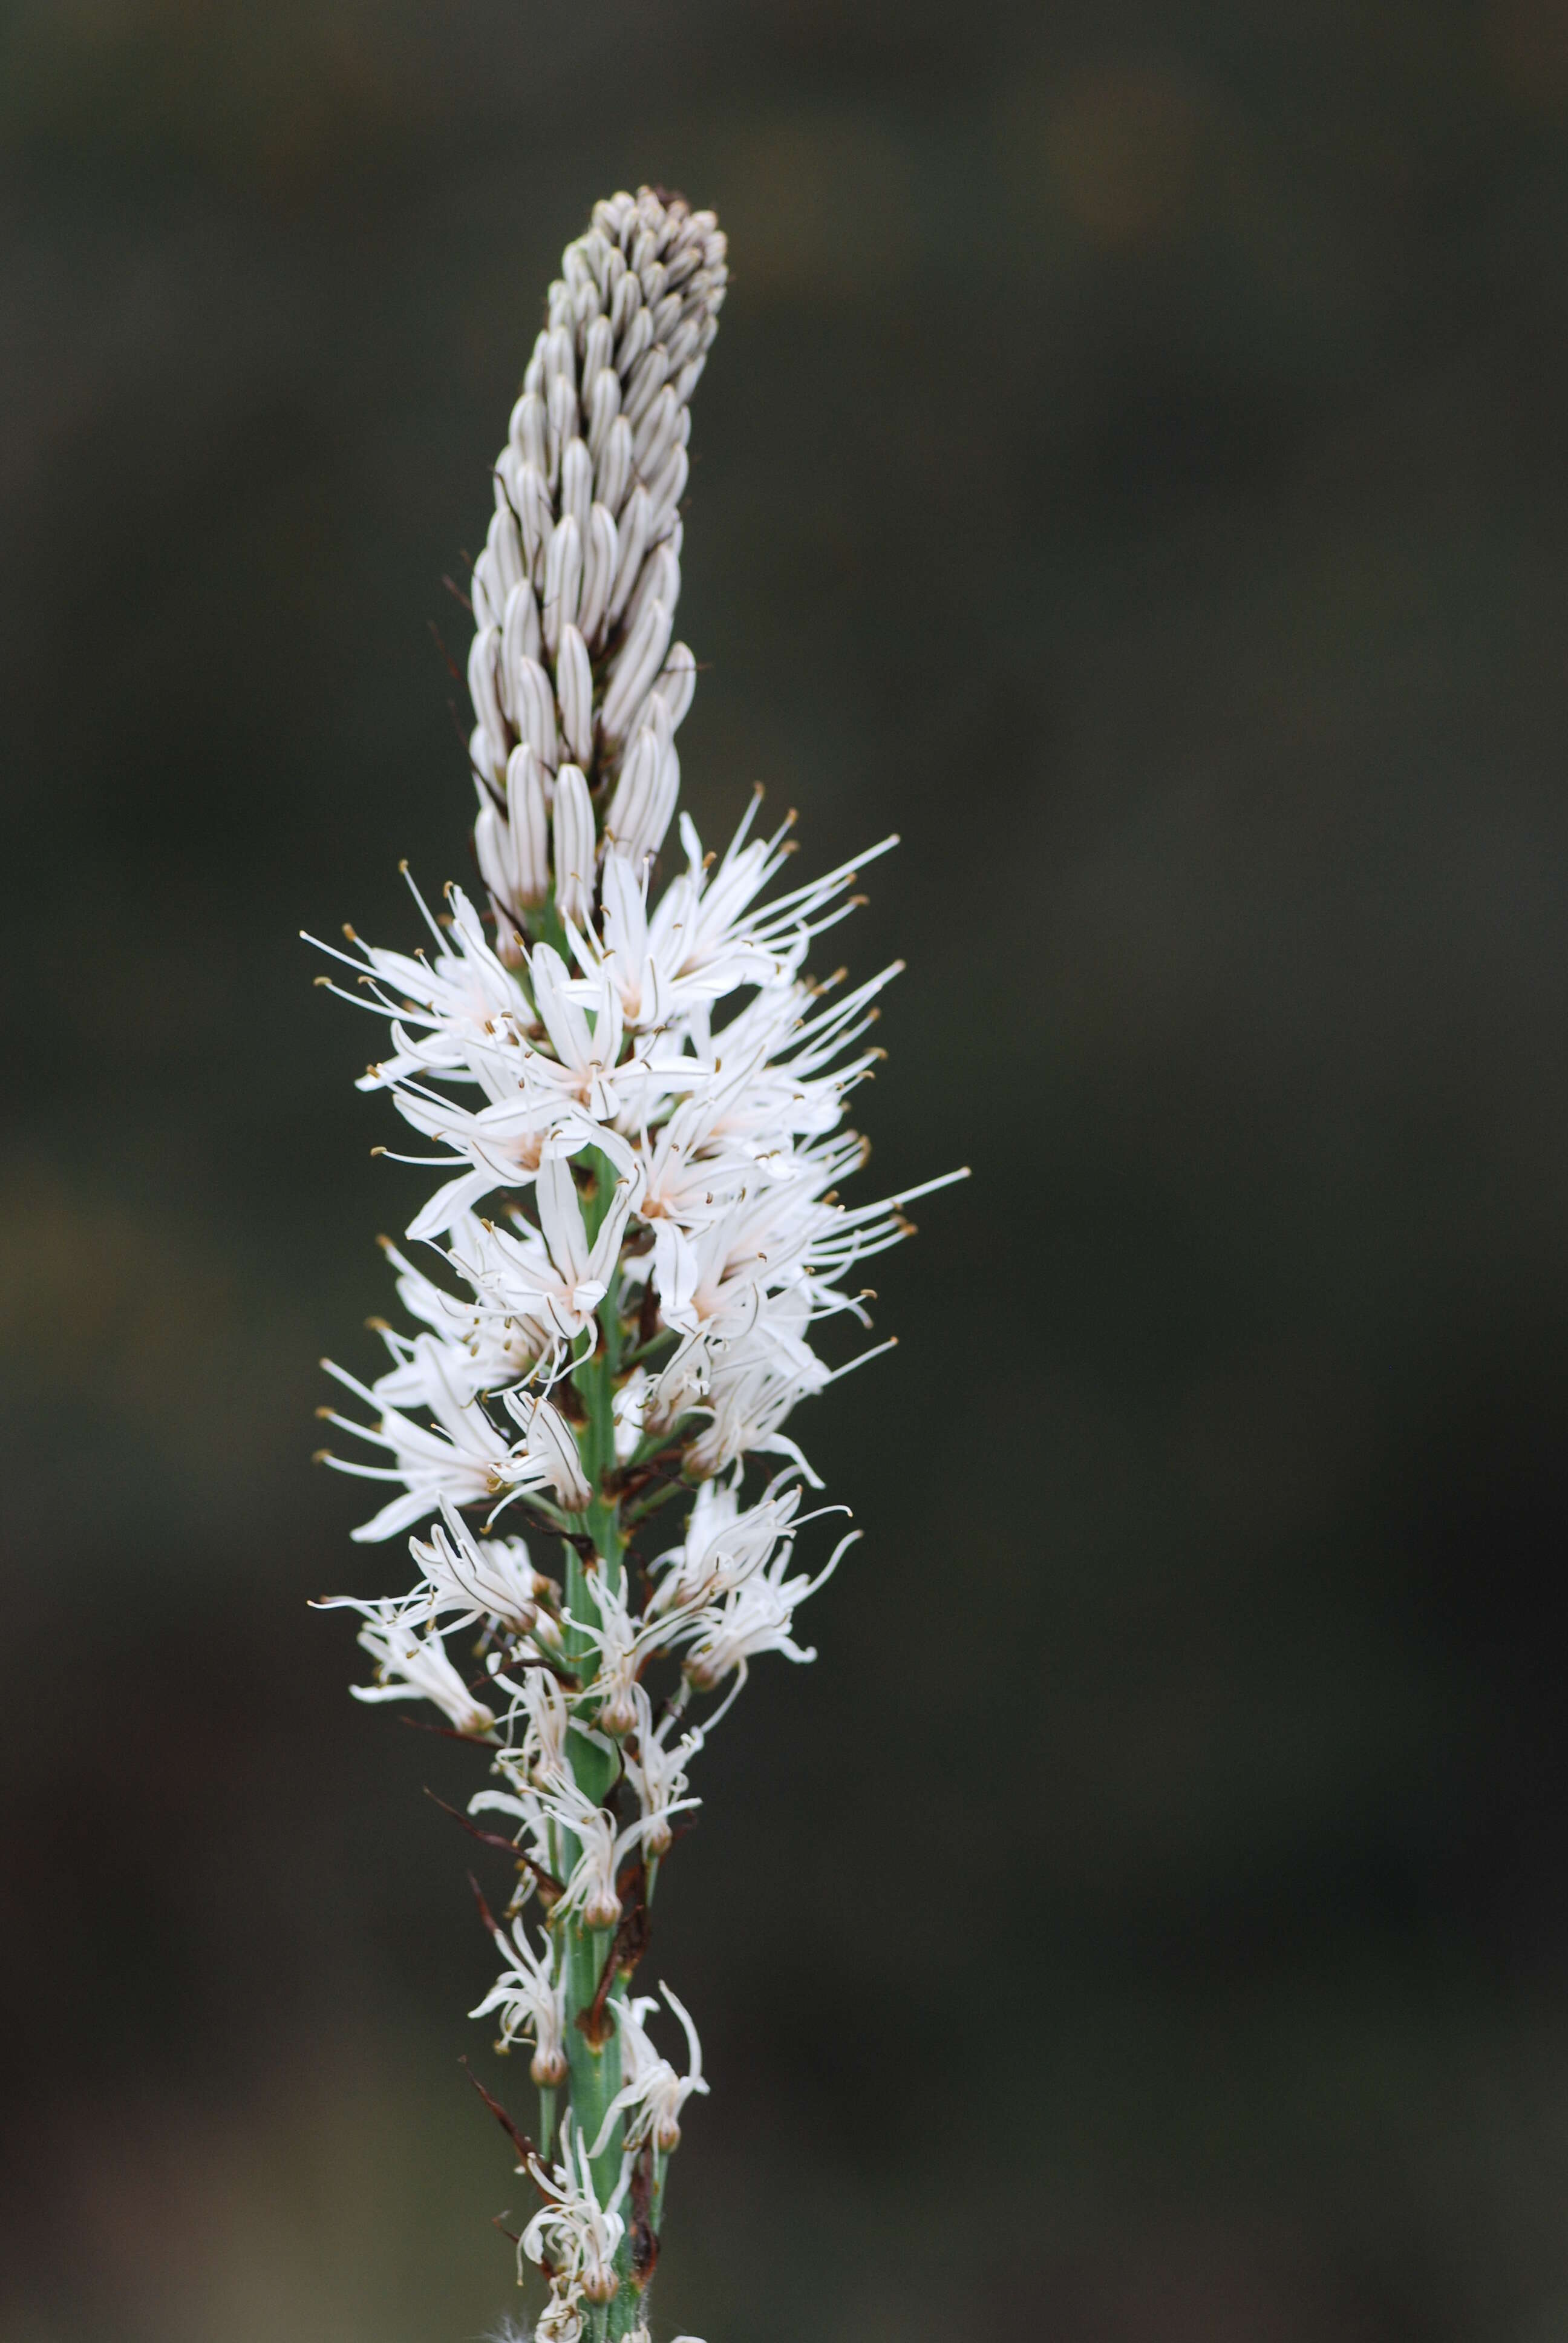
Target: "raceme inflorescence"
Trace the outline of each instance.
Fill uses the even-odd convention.
[[[677,733],[695,688],[693,653],[674,640],[690,410],[726,290],[726,244],[713,216],[645,189],[596,205],[588,231],[568,247],[494,472],[495,512],[472,574],[475,849],[487,909],[454,885],[417,952],[374,949],[347,930],[354,1000],[387,1020],[391,1045],[359,1086],[387,1091],[442,1177],[390,1255],[407,1332],[377,1321],[388,1363],[372,1384],[329,1366],[369,1418],[322,1412],[360,1448],[328,1462],[384,1485],[386,1503],[353,1534],[372,1543],[408,1533],[417,1582],[397,1597],[347,1597],[375,1671],[363,1701],[423,1700],[488,1761],[467,1826],[507,1857],[512,1891],[498,1917],[479,1899],[500,1966],[475,2013],[528,2056],[539,2107],[531,2137],[492,2099],[538,2201],[518,2238],[518,2277],[542,2276],[541,2343],[644,2338],[669,2161],[690,2097],[708,2091],[694,2022],[670,1986],[636,1993],[658,1876],[693,1808],[696,1763],[759,1654],[808,1661],[794,1619],[852,1542],[820,1531],[819,1482],[785,1427],[793,1407],[876,1351],[828,1366],[813,1340],[823,1320],[868,1322],[860,1266],[909,1232],[903,1196],[850,1205],[839,1192],[868,1151],[843,1121],[847,1099],[879,1054],[867,1037],[891,969],[855,988],[805,973],[811,940],[853,909],[859,861],[780,892],[790,826],[762,834],[754,795],[723,855],[707,852],[678,801]],[[815,1568],[795,1560],[808,1530],[823,1541]]]

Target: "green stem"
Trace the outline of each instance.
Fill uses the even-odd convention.
[[[620,2084],[619,2034],[612,2020],[610,2033],[601,2044],[590,2041],[576,2019],[591,2006],[613,1938],[611,1931],[588,1931],[573,1926],[568,1941],[568,2048],[573,2115],[585,2145],[591,2147],[603,2125],[606,2112]],[[602,2204],[613,2191],[619,2176],[621,2124],[618,2120],[602,2153],[590,2161],[595,2187]]]
[[[625,1545],[617,1501],[603,1491],[615,1468],[612,1360],[608,1346],[616,1314],[613,1285],[604,1305],[600,1346],[572,1373],[586,1418],[578,1437],[584,1473],[594,1494],[581,1520],[593,1552],[591,1560],[568,1544],[566,1569],[567,1606],[577,1621],[591,1622],[597,1614],[588,1583],[589,1570],[600,1573],[606,1584],[619,1591]],[[567,2041],[572,2116],[584,2145],[592,2147],[621,2082],[620,2031],[612,2019],[604,2040],[593,2042],[578,2021],[591,2009],[614,1939],[612,1930],[592,1931],[569,1924],[567,1934]],[[578,1788],[596,1805],[603,1805],[620,1770],[616,1753],[575,1726],[568,1737],[568,1752]],[[619,2181],[623,2126],[618,2117],[600,2154],[590,2161],[594,2187],[603,2204]],[[569,1659],[586,1678],[593,1647],[580,1627],[566,1636]],[[613,1178],[612,1168],[601,1159],[596,1167],[601,1196]],[[592,1682],[578,1707],[592,1715]],[[611,1998],[623,1996],[625,1986],[617,1980]]]

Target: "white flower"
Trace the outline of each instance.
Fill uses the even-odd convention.
[[[653,1723],[652,1705],[645,1687],[633,1686],[634,1727],[622,1747],[624,1769],[639,1802],[642,1847],[650,1862],[661,1859],[671,1845],[670,1817],[700,1803],[687,1796],[687,1763],[702,1748],[704,1735],[699,1728],[689,1726],[671,1747],[667,1739],[679,1722],[678,1711],[672,1704],[656,1727]]]
[[[588,2153],[569,2115],[563,2126],[563,2161],[548,2170],[534,2157],[528,2168],[548,2201],[523,2230],[519,2254],[537,2265],[548,2259],[556,2274],[553,2283],[592,2302],[608,2301],[618,2289],[613,2260],[626,2229],[618,2210],[629,2181],[629,2168],[624,2172],[608,2204],[601,2206],[595,2190]]]
[[[658,1648],[664,1631],[661,1621],[634,1621],[623,1593],[611,1584],[601,1571],[593,1571],[586,1583],[598,1616],[593,1621],[575,1620],[571,1623],[590,1639],[597,1655],[593,1683],[599,1704],[598,1721],[602,1730],[618,1737],[633,1730],[638,1718],[635,1700],[638,1674],[648,1655]]]
[[[527,1377],[534,1368],[544,1342],[543,1330],[530,1324],[507,1323],[479,1307],[471,1294],[456,1295],[440,1287],[410,1262],[390,1241],[383,1240],[384,1251],[398,1272],[397,1295],[408,1314],[435,1334],[442,1358],[445,1381],[466,1402]],[[414,1341],[383,1322],[373,1322],[392,1357],[393,1364],[376,1378],[372,1390],[378,1403],[402,1408],[425,1404],[427,1369]],[[457,1244],[476,1224],[467,1213],[454,1215]]]
[[[784,1294],[747,1339],[729,1344],[705,1369],[705,1384],[679,1395],[679,1410],[698,1402],[708,1406],[711,1421],[688,1451],[687,1468],[696,1477],[713,1476],[750,1453],[779,1454],[794,1462],[812,1486],[820,1485],[796,1443],[781,1428],[799,1400],[826,1387],[832,1374],[806,1347],[801,1338],[809,1318],[809,1299],[799,1288]],[[676,1392],[661,1378],[655,1387],[657,1400],[671,1413],[677,1413]]]
[[[648,1608],[654,1617],[695,1611],[733,1590],[769,1562],[780,1540],[794,1535],[801,1492],[798,1486],[780,1486],[784,1474],[770,1483],[759,1503],[747,1510],[740,1508],[739,1478],[733,1473],[727,1481],[709,1480],[699,1487],[682,1543],[659,1555],[652,1565],[660,1576]]]
[[[518,1918],[508,1932],[498,1927],[496,1939],[509,1956],[494,1986],[469,2015],[476,2019],[498,2010],[501,2013],[498,2048],[509,2048],[518,2039],[531,2040],[535,2046],[530,2068],[531,2077],[542,2088],[556,2088],[566,2079],[568,2066],[564,2040],[566,2022],[566,1983],[559,1954],[559,1940],[548,1940],[544,1952],[537,1952],[529,1942],[524,1922]]]
[[[532,1567],[523,1539],[477,1540],[447,1502],[442,1500],[441,1521],[433,1526],[428,1543],[411,1539],[410,1553],[422,1568],[430,1620],[454,1610],[461,1614],[452,1624],[461,1627],[488,1615],[522,1635],[536,1624],[540,1595],[554,1596],[554,1582],[537,1574]]]
[[[371,1444],[391,1451],[396,1462],[389,1467],[374,1467],[327,1454],[324,1460],[335,1468],[356,1476],[404,1483],[406,1491],[351,1534],[359,1542],[385,1539],[448,1503],[453,1507],[548,1488],[568,1510],[581,1511],[590,1497],[571,1430],[552,1403],[524,1392],[507,1392],[506,1403],[525,1437],[508,1445],[477,1400],[469,1396],[451,1350],[428,1334],[413,1343],[408,1366],[421,1400],[437,1421],[434,1428],[419,1424],[399,1409],[387,1407],[375,1425],[363,1425],[324,1409],[325,1419]],[[367,1403],[375,1406],[378,1395],[330,1362],[322,1362],[327,1372]]]
[[[533,1786],[553,1791],[570,1783],[571,1773],[567,1755],[567,1742],[572,1721],[565,1693],[557,1679],[546,1670],[528,1670],[515,1691],[515,1704],[507,1720],[509,1731],[515,1729],[519,1717],[524,1725],[521,1744],[508,1746],[497,1760],[498,1767]]]
[[[599,1127],[556,1088],[533,1081],[538,1053],[518,1053],[507,1069],[508,1080],[499,1097],[476,1111],[423,1085],[399,1084],[395,1095],[399,1112],[417,1131],[460,1151],[448,1160],[459,1175],[437,1190],[410,1222],[406,1234],[414,1241],[448,1232],[485,1198],[498,1189],[523,1189],[531,1183],[548,1153],[571,1154],[602,1141]]]
[[[576,1439],[560,1411],[547,1399],[515,1389],[505,1393],[505,1405],[524,1430],[525,1441],[511,1452],[501,1476],[519,1492],[548,1485],[568,1512],[581,1512],[590,1503],[592,1493],[583,1473]]]
[[[576,1916],[586,1928],[598,1932],[614,1927],[622,1916],[617,1879],[620,1859],[641,1835],[640,1821],[618,1833],[613,1817],[572,1784],[538,1798],[539,1811],[578,1841],[578,1854],[551,1915],[556,1921]]]
[[[591,2154],[601,2153],[619,2116],[628,2117],[623,2146],[628,2156],[650,2142],[658,2155],[668,2155],[680,2145],[679,2115],[691,2094],[707,2095],[709,2086],[702,2076],[700,2046],[690,2015],[668,1986],[661,1982],[660,1991],[685,2031],[689,2052],[689,2071],[683,2077],[651,2046],[642,2019],[658,2006],[651,1996],[613,2005],[621,2039],[623,2070],[629,2070],[628,2079],[609,2104]]]
[[[438,1634],[420,1635],[392,1605],[362,1605],[367,1615],[357,1640],[375,1660],[379,1682],[374,1687],[350,1686],[354,1697],[367,1703],[423,1697],[440,1708],[458,1733],[474,1735],[487,1735],[497,1722],[491,1710],[473,1696],[448,1658]]]
[[[429,1334],[415,1339],[410,1363],[417,1377],[419,1401],[436,1419],[435,1428],[417,1423],[400,1409],[387,1406],[374,1426],[365,1426],[325,1410],[326,1420],[367,1443],[389,1451],[395,1461],[391,1466],[377,1467],[328,1455],[326,1460],[337,1470],[364,1478],[402,1483],[405,1491],[351,1534],[357,1542],[383,1540],[427,1517],[446,1500],[457,1507],[492,1498],[505,1487],[518,1485],[512,1450],[451,1368],[446,1348]],[[324,1360],[327,1372],[362,1400],[375,1407],[377,1396],[343,1370]],[[533,1475],[533,1485],[543,1485],[548,1476],[542,1465]]]
[[[553,1063],[540,1054],[533,1071],[542,1086],[553,1090],[563,1101],[583,1109],[596,1124],[612,1123],[622,1103],[617,1082],[624,1029],[618,994],[608,982],[599,985],[589,1013],[571,996],[568,970],[549,944],[539,944],[530,957],[529,970],[538,1009],[554,1055]]]
[[[781,1546],[769,1564],[749,1574],[723,1601],[700,1613],[694,1623],[685,1664],[689,1680],[698,1690],[710,1690],[735,1670],[743,1683],[748,1661],[762,1652],[775,1651],[798,1663],[813,1660],[815,1651],[799,1647],[792,1639],[793,1611],[830,1578],[843,1554],[861,1534],[851,1531],[839,1544],[818,1575],[783,1576],[790,1557],[789,1545]]]
[[[410,879],[409,887],[436,943],[434,958],[414,957],[366,945],[351,930],[345,931],[358,950],[359,959],[321,943],[317,946],[355,971],[365,990],[341,995],[356,1005],[371,1009],[390,1019],[398,1054],[367,1071],[359,1089],[388,1087],[411,1072],[467,1071],[471,1061],[527,1033],[535,1025],[524,995],[485,937],[477,914],[459,889],[450,889],[451,927],[446,931],[437,923]]]
[[[579,2307],[582,2291],[552,2281],[548,2302],[534,2325],[532,2343],[579,2343],[584,2330],[584,2321]]]
[[[633,1197],[629,1182],[620,1182],[592,1244],[588,1239],[570,1162],[557,1156],[540,1165],[535,1189],[539,1222],[538,1231],[518,1220],[515,1232],[489,1223],[474,1230],[467,1259],[454,1251],[453,1261],[475,1286],[490,1317],[529,1323],[558,1342],[568,1344],[596,1324],[595,1312],[607,1292]]]

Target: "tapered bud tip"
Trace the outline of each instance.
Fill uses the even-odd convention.
[[[558,2050],[537,2051],[530,2063],[530,2076],[536,2086],[542,2089],[558,2088],[566,2080],[568,2069],[566,2056]]]

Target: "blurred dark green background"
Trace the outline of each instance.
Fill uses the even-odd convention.
[[[494,455],[558,252],[598,193],[651,177],[720,210],[735,287],[696,412],[682,629],[709,666],[683,739],[689,803],[717,838],[760,777],[820,867],[900,827],[849,944],[859,970],[907,952],[867,1113],[884,1186],[974,1162],[878,1282],[900,1351],[797,1426],[869,1536],[809,1620],[817,1667],[761,1666],[699,1783],[709,1803],[661,1893],[656,1963],[699,2013],[714,2084],[678,2165],[658,2320],[728,2343],[1553,2343],[1568,2330],[1568,5],[1279,5],[474,0],[32,0],[0,32],[5,961],[0,1385],[5,1458],[3,2343],[462,2343],[511,2301],[508,2249],[485,2223],[524,2196],[455,2062],[487,2038],[463,2020],[491,1965],[462,1880],[469,1851],[418,1794],[467,1780],[464,1755],[350,1704],[351,1632],[306,1596],[400,1583],[397,1554],[350,1550],[355,1491],[308,1468],[323,1348],[364,1368],[386,1286],[371,1235],[407,1218],[417,1176],[370,1161],[387,1111],[351,1091],[370,1030],[313,990],[300,925],[413,941],[399,855],[432,887],[467,871],[468,785],[429,622],[465,640],[439,581],[480,538]]]

